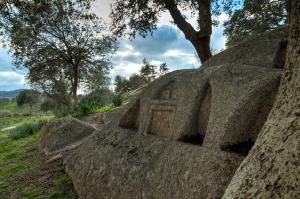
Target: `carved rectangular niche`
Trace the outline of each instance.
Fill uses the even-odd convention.
[[[154,100],[150,108],[150,112],[147,123],[146,133],[165,137],[169,137],[171,138],[173,134],[173,128],[174,118],[176,110],[176,106],[172,102],[159,100]]]

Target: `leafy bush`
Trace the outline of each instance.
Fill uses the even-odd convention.
[[[114,107],[111,103],[110,105],[102,106],[103,107],[99,107],[94,111],[98,113],[101,112],[105,112],[110,110],[114,108]]]
[[[109,104],[111,101],[112,96],[111,91],[107,90],[101,90],[103,91],[99,91],[91,93],[80,98],[76,104],[75,105],[75,115],[78,116],[85,115],[93,112],[99,107],[101,107]]]
[[[47,99],[39,105],[41,106],[40,107],[42,111],[46,112],[52,110],[54,110],[56,106],[56,103],[53,101],[55,100]]]
[[[121,106],[123,101],[123,97],[121,93],[117,93],[113,96],[113,100],[112,101],[114,106],[116,107]]]
[[[31,135],[32,135],[37,132],[48,122],[49,122],[49,119],[44,118],[30,123],[26,123],[11,130],[10,130],[8,135],[11,139],[15,140],[27,137]]]
[[[84,100],[80,100],[75,106],[75,110],[80,114],[78,115],[85,115],[90,113],[94,111],[93,110],[96,108],[96,104],[92,101],[87,100],[89,99],[82,99]]]
[[[23,92],[22,90],[16,98],[16,100],[18,107],[21,107],[26,104],[30,105],[30,107],[31,107],[39,101],[39,97],[40,95],[37,91],[31,90],[24,90]]]

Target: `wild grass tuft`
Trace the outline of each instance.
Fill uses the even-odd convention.
[[[26,123],[25,123],[22,125],[18,126],[15,128],[11,130],[9,130],[8,137],[14,140],[16,140],[30,136],[38,132],[46,123],[50,121],[50,119],[45,117],[46,118],[44,118],[34,121]]]

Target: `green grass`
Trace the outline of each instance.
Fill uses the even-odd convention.
[[[27,137],[36,133],[42,128],[42,126],[52,119],[51,117],[43,117],[36,120],[29,122],[27,122],[12,129],[8,131],[8,137],[14,140],[16,140],[22,138]]]
[[[70,177],[66,175],[64,168],[62,163],[55,163],[55,165],[48,165],[44,162],[47,160],[43,154],[40,154],[36,147],[36,143],[38,136],[38,132],[42,125],[53,118],[53,116],[48,116],[32,115],[22,116],[18,116],[4,117],[0,119],[0,198],[3,199],[13,198],[30,199],[50,198],[63,199],[73,199],[77,198],[76,194],[74,191],[72,181]],[[15,106],[11,104],[5,107],[11,111]],[[43,176],[47,174],[50,176],[45,177]],[[42,182],[39,180],[44,179]],[[14,111],[18,112],[17,109]],[[51,170],[57,168],[53,171]]]
[[[107,106],[98,107],[97,110],[96,108],[94,112],[97,113],[101,112],[105,112],[114,109],[112,108],[116,108],[112,105],[105,105]]]
[[[10,102],[0,103],[0,111],[9,111],[13,113],[21,114],[25,114],[38,113],[43,113],[40,111],[40,107],[37,105],[33,106],[32,109],[28,106],[27,105],[20,107],[17,106],[16,102],[12,101]]]
[[[54,184],[59,187],[62,187],[68,185],[66,186],[71,185],[72,185],[72,179],[67,175],[63,175],[65,176],[61,176],[55,180],[54,179]]]
[[[4,180],[13,175],[16,174],[21,171],[29,167],[29,166],[25,164],[13,163],[6,166],[2,166],[4,167],[0,168],[0,178],[4,179]]]

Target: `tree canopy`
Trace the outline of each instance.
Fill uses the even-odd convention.
[[[269,31],[285,26],[287,22],[287,6],[285,0],[245,0],[243,8],[235,11],[232,15],[230,19],[225,24],[225,34],[227,37],[227,46],[231,46],[240,42],[244,39],[263,32]]]
[[[17,106],[21,107],[26,104],[30,106],[31,107],[39,101],[40,93],[37,92],[33,90],[24,90],[23,92],[22,90],[16,98],[16,100]]]
[[[115,34],[120,35],[128,34],[133,38],[137,33],[144,37],[150,32],[152,32],[157,26],[159,18],[163,12],[168,11],[173,19],[174,22],[177,26],[184,34],[186,38],[193,44],[202,62],[211,57],[210,46],[210,37],[212,33],[212,25],[217,24],[217,20],[213,20],[213,16],[218,16],[223,11],[231,12],[241,2],[237,0],[165,0],[116,0],[112,5],[112,28]],[[187,19],[187,15],[196,18],[197,22],[197,26],[195,28]]]
[[[97,89],[96,85],[100,86],[105,84],[107,81],[106,77],[110,68],[109,61],[107,55],[113,51],[115,46],[115,39],[106,33],[108,32],[101,19],[89,10],[90,0],[41,0],[33,1],[11,0],[3,0],[0,4],[0,26],[1,36],[5,39],[5,43],[12,51],[14,58],[14,63],[19,67],[23,67],[27,68],[29,72],[27,78],[32,86],[42,90],[50,96],[56,97],[64,95],[76,97],[79,86],[85,86],[89,89]]]
[[[115,78],[115,82],[114,83],[115,87],[115,91],[119,93],[124,93],[140,88],[145,85],[148,84],[159,76],[164,75],[169,71],[169,69],[166,63],[163,63],[158,66],[150,63],[147,59],[143,59],[143,63],[139,72],[140,73],[133,74],[127,79],[121,75],[117,75]]]

